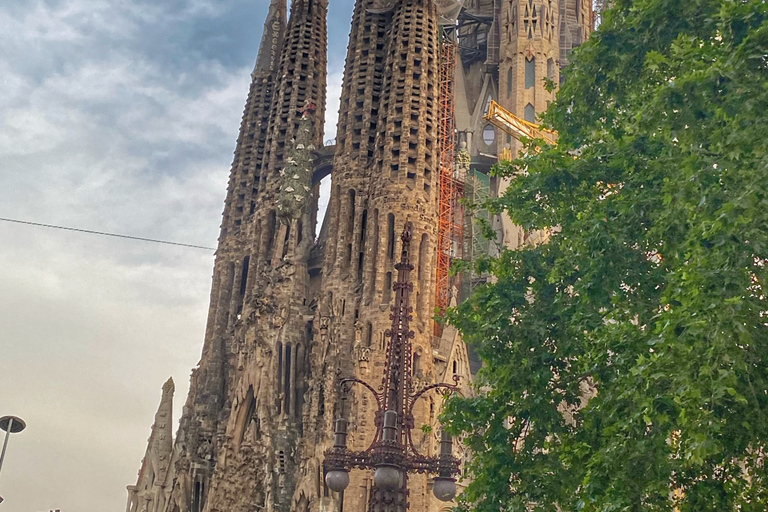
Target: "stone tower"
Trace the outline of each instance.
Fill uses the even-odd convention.
[[[385,353],[385,331],[391,323],[389,306],[393,296],[394,266],[400,253],[399,236],[407,220],[413,224],[414,302],[414,375],[419,382],[442,380],[444,375],[436,370],[433,356],[438,340],[433,340],[434,270],[436,254],[438,154],[437,141],[438,37],[437,5],[431,0],[401,0],[393,2],[358,0],[355,5],[342,90],[329,212],[329,229],[320,308],[321,324],[331,323],[326,343],[340,354],[355,354],[355,358],[340,358],[334,370],[343,376],[355,376],[379,384]],[[375,404],[368,395],[357,393],[337,414],[345,414],[350,420],[349,435],[350,449],[366,449],[373,439]],[[371,487],[370,474],[354,472],[344,500],[345,510],[365,511]],[[410,479],[410,501],[412,510],[429,510],[430,502],[426,476]],[[417,426],[434,424],[439,405],[433,396],[416,407]],[[431,436],[423,434],[417,444],[427,454],[436,447]],[[333,385],[334,373],[325,368],[325,386]],[[332,415],[326,418],[325,431],[330,434]]]
[[[192,374],[190,388],[173,451],[173,475],[166,507],[151,508],[151,512],[251,511],[264,510],[289,511],[302,454],[303,403],[308,381],[313,314],[307,263],[314,240],[317,193],[311,181],[313,150],[321,144],[325,101],[327,0],[294,0],[286,23],[286,0],[272,0],[247,100],[230,176],[214,270],[210,310],[201,360]],[[128,511],[145,512],[142,503]]]
[[[164,498],[145,503],[131,497],[128,512],[338,511],[338,498],[323,485],[322,454],[330,444],[333,418],[342,413],[351,419],[351,442],[362,449],[372,436],[374,407],[364,395],[339,403],[337,377],[354,375],[377,382],[384,357],[384,332],[388,327],[399,235],[408,220],[414,225],[416,326],[414,371],[418,384],[450,379],[461,361],[464,375],[468,377],[467,351],[455,335],[443,346],[432,338],[433,276],[436,221],[437,139],[436,103],[438,26],[434,0],[357,0],[353,17],[336,148],[321,148],[325,101],[327,0],[293,0],[287,24],[285,0],[272,0],[242,121],[229,182],[214,271],[209,317],[201,361],[192,373],[190,390],[170,458],[170,468],[158,492]],[[333,151],[331,203],[319,241],[314,238],[322,163],[315,163]],[[354,489],[347,490],[346,510],[364,510],[371,475],[357,474]],[[431,507],[426,477],[411,481],[411,505],[420,511]],[[430,397],[415,411],[420,425],[434,425],[440,404]],[[420,432],[419,447],[431,455],[437,446],[435,436]]]
[[[235,272],[226,279],[228,293],[235,297],[228,308],[226,329],[221,330],[229,374],[220,383],[224,403],[217,420],[209,488],[196,505],[193,493],[191,511],[248,511],[260,508],[286,512],[290,509],[302,455],[300,443],[303,427],[302,407],[309,372],[311,340],[310,280],[307,264],[314,237],[316,211],[311,179],[312,151],[321,144],[325,101],[327,0],[295,0],[292,4],[277,67],[273,63],[272,43],[280,47],[280,33],[265,34],[266,47],[262,44],[254,78],[272,91],[268,109],[248,118],[247,108],[235,160],[252,158],[251,168],[233,186],[245,188],[228,201],[225,210],[235,205],[235,216],[243,212],[239,202],[251,209],[241,225],[242,237],[230,243],[222,227],[222,240],[243,249],[245,255],[228,267]],[[270,11],[280,13],[284,6],[277,5]],[[249,155],[248,143],[254,142]]]
[[[326,0],[292,0],[289,18],[285,0],[271,0],[232,164],[215,263],[208,320],[200,363],[192,372],[190,388],[175,441],[170,445],[169,423],[157,419],[137,485],[129,487],[128,512],[337,512],[340,499],[323,484],[322,460],[331,442],[334,418],[344,415],[349,421],[349,446],[356,450],[366,449],[372,440],[376,403],[360,390],[340,399],[338,378],[355,376],[376,385],[381,381],[396,261],[401,249],[399,235],[407,221],[412,224],[413,387],[451,381],[459,374],[465,393],[471,377],[469,352],[452,327],[434,337],[433,320],[438,215],[440,7],[446,0],[355,0],[335,147],[322,147],[326,88]],[[462,38],[461,62],[455,75],[456,119],[464,169],[486,173],[502,146],[483,120],[483,106],[490,97],[527,119],[543,111],[554,96],[543,87],[543,76],[558,82],[563,55],[589,33],[582,22],[591,17],[587,0],[465,0],[465,23],[447,23]],[[415,406],[414,445],[425,455],[436,455],[440,396],[425,395]],[[354,470],[343,501],[345,512],[364,512],[371,493],[371,474]],[[429,478],[419,474],[409,478],[411,512],[441,512],[445,506],[431,497]],[[320,179],[332,171],[330,203],[319,238],[315,239]],[[506,245],[522,236],[511,224],[499,230]],[[171,409],[165,388],[161,410]],[[493,183],[494,193],[503,191],[504,183]]]
[[[465,0],[464,9],[459,16],[457,32],[462,40],[460,52],[461,60],[456,76],[456,120],[459,146],[466,149],[474,193],[483,188],[487,189],[478,198],[501,195],[507,188],[507,182],[488,175],[490,167],[498,161],[498,156],[507,149],[513,153],[520,149],[520,144],[510,136],[497,129],[484,119],[490,101],[494,100],[519,117],[535,123],[556,95],[545,87],[545,78],[557,86],[563,79],[571,50],[587,40],[592,27],[592,6],[590,0]],[[539,231],[526,232],[503,215],[491,220],[503,245],[513,249],[527,243],[540,243],[547,235]]]
[[[555,85],[559,83],[559,28],[560,7],[556,0],[504,0],[501,5],[498,102],[509,111],[530,122],[537,122],[537,115],[541,114],[554,99],[556,93],[546,90],[543,79],[551,80]],[[514,225],[506,215],[501,215],[498,229],[506,246],[515,247],[530,238],[544,236],[538,232],[525,233],[521,227]],[[513,151],[521,145],[509,135],[498,133],[499,139]],[[501,180],[498,185],[498,194],[502,194],[508,186],[508,180]],[[560,4],[565,5],[569,0],[560,0]]]

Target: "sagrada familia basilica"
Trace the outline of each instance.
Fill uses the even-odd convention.
[[[175,436],[172,417],[173,381],[166,382],[136,484],[128,486],[128,512],[338,512],[340,497],[326,486],[323,473],[323,454],[333,443],[334,419],[341,414],[349,420],[349,446],[363,450],[372,442],[375,405],[361,392],[341,401],[338,379],[352,376],[378,383],[383,369],[400,235],[407,222],[412,228],[412,376],[421,385],[458,380],[463,393],[472,393],[471,380],[478,363],[452,327],[435,325],[435,312],[462,300],[484,277],[468,273],[448,275],[449,262],[494,250],[499,244],[512,248],[536,241],[543,233],[527,233],[503,217],[484,217],[495,228],[498,239],[490,243],[477,233],[476,220],[484,211],[464,209],[464,205],[503,193],[507,183],[488,174],[504,152],[515,151],[516,140],[485,120],[491,100],[531,123],[554,98],[544,81],[561,82],[571,49],[587,39],[594,19],[590,0],[356,0],[349,37],[336,140],[324,143],[328,0],[292,0],[289,14],[285,0],[271,0],[232,163],[214,268],[208,319],[200,362],[192,372],[190,389]],[[438,418],[442,397],[426,395],[415,408],[414,445],[427,455],[439,452]],[[452,506],[432,498],[430,477],[421,474],[409,479],[411,511],[440,512]],[[369,471],[354,470],[342,504],[345,511],[364,512],[373,481]],[[317,219],[320,181],[330,175],[331,193],[326,217]],[[455,443],[453,454],[463,460],[472,456]]]

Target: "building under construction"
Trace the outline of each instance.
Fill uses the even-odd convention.
[[[338,378],[353,376],[378,382],[382,369],[400,234],[406,222],[412,223],[413,307],[412,369],[417,385],[451,381],[456,374],[467,393],[475,363],[453,328],[436,325],[434,314],[461,300],[483,276],[450,276],[451,261],[490,252],[495,246],[477,234],[474,219],[484,216],[497,231],[497,241],[511,248],[536,241],[537,233],[528,234],[507,220],[464,209],[465,200],[474,204],[503,192],[507,184],[487,174],[502,152],[516,150],[514,136],[485,120],[493,101],[512,115],[533,122],[555,96],[544,88],[544,77],[559,82],[571,49],[588,37],[593,21],[589,0],[357,0],[353,12],[335,145],[323,146],[326,86],[326,0],[293,0],[289,17],[285,0],[272,0],[248,95],[229,180],[213,277],[210,307],[201,360],[192,373],[190,390],[175,437],[172,418],[173,382],[166,382],[136,486],[129,486],[127,512],[338,512],[340,498],[323,484],[322,455],[332,442],[333,418],[342,415],[349,420],[349,448],[362,450],[372,442],[375,406],[363,393],[339,399]],[[443,398],[426,395],[414,409],[418,451],[433,456],[439,449],[437,417]],[[431,498],[429,478],[420,475],[409,480],[410,510],[439,512],[450,506]],[[358,470],[344,495],[343,510],[365,511],[372,484],[371,474]],[[325,219],[317,219],[320,180],[331,175],[330,201]],[[456,456],[469,457],[456,445]]]

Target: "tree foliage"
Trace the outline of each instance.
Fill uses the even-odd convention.
[[[693,511],[768,510],[768,474],[762,460],[768,438],[768,337],[765,288],[768,277],[768,6],[764,0],[616,0],[589,41],[575,51],[566,81],[543,120],[560,134],[558,147],[544,146],[495,171],[513,182],[504,195],[486,206],[504,212],[527,230],[559,226],[548,244],[502,254],[478,264],[496,277],[449,316],[485,363],[477,377],[479,396],[449,400],[444,417],[453,433],[463,435],[475,455],[468,468],[472,482],[461,498],[463,507],[482,512],[537,510],[588,511]]]

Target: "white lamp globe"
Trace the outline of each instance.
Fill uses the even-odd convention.
[[[390,465],[380,465],[376,467],[374,474],[374,485],[380,489],[390,491],[396,490],[402,487],[402,472],[398,467]]]
[[[347,471],[336,469],[327,472],[325,479],[326,484],[328,488],[335,492],[340,492],[346,489],[349,484],[350,480],[349,474]]]
[[[454,499],[456,495],[457,491],[455,480],[451,478],[441,477],[435,477],[433,484],[433,493],[438,500],[446,502]]]

